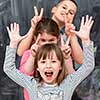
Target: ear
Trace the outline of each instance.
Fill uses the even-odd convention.
[[[37,68],[37,71],[39,71],[39,68]]]
[[[56,11],[56,6],[54,6],[51,11],[51,12],[53,15]]]

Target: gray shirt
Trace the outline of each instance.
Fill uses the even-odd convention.
[[[87,45],[83,44],[84,58],[83,64],[82,65],[77,71],[72,74],[70,74],[67,76],[66,77],[60,85],[52,86],[47,85],[45,86],[37,82],[33,77],[29,76],[26,75],[22,73],[18,70],[16,69],[15,62],[16,53],[16,49],[12,48],[11,48],[8,46],[6,50],[6,53],[4,65],[4,72],[14,81],[25,88],[26,88],[29,93],[30,99],[31,100],[71,100],[71,95],[72,97],[73,92],[80,82],[86,78],[92,71],[94,68],[94,57],[93,48],[93,44],[92,42]]]

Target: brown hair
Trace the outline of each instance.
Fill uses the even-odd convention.
[[[78,8],[77,2],[75,0],[69,0],[69,1],[72,1],[76,6]],[[66,0],[59,0],[59,2],[56,5],[59,5],[61,2],[66,1]],[[67,0],[68,1],[68,0]]]
[[[56,22],[50,18],[42,18],[37,24],[35,29],[34,33],[33,33],[36,38],[38,35],[43,33],[44,32],[48,33],[47,34],[55,36],[59,41],[60,33],[60,31],[58,26]],[[32,43],[33,45],[34,40]]]
[[[66,69],[64,59],[63,54],[61,50],[58,45],[54,44],[46,44],[42,46],[41,46],[36,53],[36,56],[34,62],[34,79],[35,77],[37,81],[38,80],[40,83],[42,81],[42,77],[41,76],[37,70],[38,66],[38,62],[42,57],[42,59],[46,59],[46,58],[53,50],[55,52],[58,59],[61,63],[61,65],[62,69],[60,70],[58,74],[57,81],[58,85],[63,81],[65,77],[67,72]]]
[[[34,33],[35,36],[38,36],[39,32],[41,34],[43,32],[48,32],[46,33],[57,37],[58,38],[60,34],[60,31],[58,26],[56,22],[50,18],[42,18],[38,23],[36,26]]]

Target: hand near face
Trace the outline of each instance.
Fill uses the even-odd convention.
[[[75,30],[75,26],[71,23],[73,22],[69,22],[66,15],[64,15],[65,23],[65,33],[67,36],[71,35],[75,34],[69,30]]]
[[[67,23],[65,25],[65,33],[67,36],[71,36],[75,34],[72,32],[71,31],[71,30],[75,31],[75,26],[73,24]]]
[[[70,37],[71,36],[69,36],[65,44],[62,36],[61,39],[61,49],[63,53],[65,59],[68,59],[70,57],[71,53],[71,49],[69,45]]]
[[[23,39],[27,37],[27,35],[23,36],[20,36],[19,31],[19,24],[15,23],[11,24],[10,25],[10,29],[8,26],[6,27],[9,35],[10,41],[10,46],[13,47],[17,47],[18,43]]]
[[[37,9],[35,5],[34,7],[34,11],[35,15],[31,20],[31,25],[34,30],[38,22],[42,19],[43,13],[43,8],[41,8],[40,14],[39,14]]]
[[[31,46],[31,53],[34,58],[39,47],[39,43],[41,35],[39,34],[37,38],[35,43]]]

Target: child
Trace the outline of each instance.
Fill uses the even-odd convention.
[[[34,40],[35,40],[31,48],[32,49],[27,50],[22,57],[20,71],[31,76],[35,75],[34,74],[34,68],[33,66],[34,62],[34,58],[36,51],[37,53],[37,48],[42,45],[49,43],[59,44],[60,45],[60,37],[58,25],[57,26],[56,22],[49,18],[42,18],[37,24],[35,28],[34,35]],[[62,48],[64,53],[67,53],[65,54],[66,58],[67,58],[69,57],[67,56],[70,56],[71,51],[69,50],[71,50],[69,46],[66,46],[66,44],[63,44],[63,47],[59,46]],[[24,96],[25,100],[29,100],[29,97],[27,92],[24,88]],[[17,26],[14,24],[14,28],[15,32],[19,30],[19,27],[15,27]],[[68,68],[68,72],[74,71],[73,67],[69,67],[71,68]],[[9,31],[12,32],[13,32],[13,30]],[[66,59],[66,61],[68,60]]]
[[[68,30],[65,35],[63,36],[65,40],[66,35],[67,35],[68,38],[70,34],[67,34],[68,33],[70,33],[69,30],[73,25],[72,24],[72,22],[77,11],[77,5],[74,0],[60,0],[60,2],[52,8],[52,19],[58,24],[60,31],[64,26],[68,27],[67,31]],[[21,71],[27,74],[32,75],[33,73],[32,66],[31,68],[32,64],[33,63],[30,63],[32,59],[29,58],[30,55],[27,53],[30,51],[27,51],[24,53],[25,50],[30,49],[30,48],[32,44],[33,37],[34,27],[34,23],[35,21],[35,23],[42,18],[43,12],[43,8],[41,9],[40,14],[38,12],[36,8],[36,6],[34,9],[35,15],[31,22],[32,27],[30,29],[28,33],[28,37],[22,40],[19,44],[17,52],[19,56],[22,56],[21,65],[20,70],[21,68]],[[79,64],[82,64],[83,60],[83,53],[81,48],[77,40],[77,38],[75,34],[71,34],[70,43],[72,54],[71,55],[66,61],[66,63],[68,67],[68,73],[72,73],[74,72],[72,59],[72,57],[74,61]],[[36,21],[35,20],[34,22],[34,17],[35,19],[39,19]],[[69,50],[68,48],[66,52],[69,52]],[[67,24],[64,23],[69,23],[69,27]],[[28,100],[30,99],[26,99],[24,100]],[[26,98],[29,96],[24,97]],[[44,37],[45,39],[45,36]]]
[[[69,29],[73,27],[72,23],[75,15],[77,11],[77,5],[74,0],[60,0],[60,2],[52,8],[52,18],[58,25],[60,30],[65,26],[67,28],[66,31],[67,31],[65,36],[64,34],[65,38],[67,34],[67,38],[70,35],[71,35],[70,42],[71,47],[72,51],[72,57],[76,63],[81,64],[82,64],[83,60],[83,55],[82,50],[77,40],[77,38],[75,34],[68,34],[70,33],[69,30]],[[25,50],[29,49],[31,45],[33,39],[34,25],[33,27],[34,22],[34,18],[30,21],[32,22],[31,24],[32,26],[27,34],[28,34],[28,37],[22,40],[19,45],[18,48],[17,52],[19,56],[22,56]],[[38,17],[39,20],[42,16],[43,14],[43,8],[41,9],[40,14],[38,12],[36,8],[36,6],[34,12],[35,12],[35,16]],[[68,23],[70,24],[67,25],[67,23]],[[25,44],[27,45],[22,45]],[[72,66],[71,64],[70,66]],[[67,27],[68,25],[68,28]]]
[[[34,40],[35,40],[32,46],[31,45],[31,49],[26,51],[22,57],[21,64],[21,68],[20,66],[21,71],[27,74],[31,74],[29,73],[33,72],[33,62],[34,58],[32,57],[34,57],[36,52],[37,52],[37,48],[42,45],[49,43],[54,43],[59,45],[62,49],[63,52],[65,56],[63,56],[67,59],[70,55],[71,51],[70,46],[69,48],[67,41],[65,45],[63,42],[63,39],[61,39],[62,40],[61,45],[61,47],[60,45],[60,37],[58,25],[53,20],[49,18],[43,18],[37,23],[34,33]],[[71,68],[72,67],[68,68],[73,71],[74,69],[73,70],[69,68]],[[69,69],[68,72],[70,72]]]
[[[14,28],[11,24],[11,32],[7,26],[7,29],[9,34],[10,40],[10,44],[7,48],[6,53],[4,64],[4,72],[14,81],[20,85],[27,89],[30,97],[30,100],[71,100],[71,95],[72,97],[73,92],[79,83],[89,75],[94,68],[94,57],[93,48],[93,44],[90,40],[89,36],[90,30],[86,31],[88,32],[82,31],[83,32],[78,32],[71,30],[69,31],[74,32],[81,38],[83,44],[84,58],[82,66],[75,72],[74,72],[71,74],[66,75],[66,73],[64,59],[63,55],[59,47],[55,44],[46,44],[40,47],[39,47],[34,60],[34,77],[28,76],[23,74],[18,70],[16,69],[15,65],[16,49],[18,44],[25,36],[24,37],[19,35],[19,29],[16,33],[16,29],[19,27],[17,23],[16,25],[15,23]],[[87,16],[86,19],[90,21],[88,23],[84,23],[84,21],[82,18],[82,22],[81,24],[91,27],[93,23]],[[84,27],[85,29],[89,27]]]
[[[59,33],[59,29],[56,23],[52,20],[48,18],[43,18],[42,20],[37,23],[36,28],[34,32],[34,37],[37,38],[36,43],[32,45],[31,50],[26,51],[23,56],[22,58],[20,70],[22,70],[20,71],[27,74],[33,76],[33,72],[34,68],[33,65],[34,57],[33,57],[36,52],[37,51],[36,48],[38,48],[39,45],[42,45],[48,43],[53,43],[57,44],[58,43],[57,40],[58,42],[60,37]],[[64,52],[65,56],[65,57],[69,55],[70,55],[70,48],[68,46],[68,41],[66,44],[62,43],[64,41],[61,39],[62,40],[61,45],[62,51]],[[86,31],[86,32],[90,30],[91,26],[90,28],[90,25],[86,24],[87,25],[81,25],[81,27],[80,31]],[[73,67],[69,67],[67,62],[67,66],[68,74],[73,73],[74,71]],[[24,90],[24,96],[25,100],[30,100],[27,98],[29,98],[27,93],[28,92]],[[90,23],[91,21],[91,17],[89,20],[88,16],[86,17],[87,19],[85,23]],[[40,32],[41,36],[38,36]],[[68,60],[66,59],[65,59],[66,61]],[[24,62],[28,61],[27,62],[27,63]],[[87,27],[89,28],[86,28]],[[34,52],[35,50],[35,53]]]

